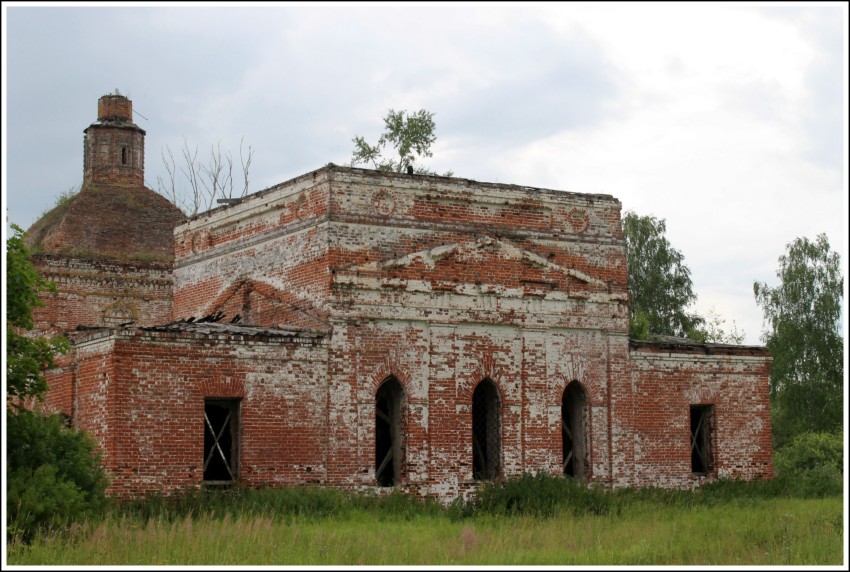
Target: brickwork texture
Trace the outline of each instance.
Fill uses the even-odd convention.
[[[393,487],[446,502],[471,493],[483,481],[542,471],[612,486],[693,487],[714,478],[771,478],[773,474],[768,383],[771,358],[765,348],[692,343],[682,339],[653,342],[629,340],[627,267],[619,200],[609,197],[434,176],[402,175],[330,165],[172,226],[172,259],[159,265],[94,261],[55,252],[41,259],[40,268],[61,286],[41,315],[44,330],[69,332],[80,324],[98,328],[74,333],[72,351],[48,376],[52,387],[46,407],[65,412],[75,425],[93,432],[102,447],[116,497],[210,486],[251,486],[311,483],[354,489],[389,490]],[[101,105],[99,122],[135,137],[130,107],[112,98]],[[99,151],[93,151],[85,172],[98,176]],[[95,125],[86,132],[87,150]]]

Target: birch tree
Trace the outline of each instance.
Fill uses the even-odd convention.
[[[831,250],[826,234],[819,234],[813,242],[804,237],[797,238],[787,245],[785,254],[779,256],[778,285],[772,287],[762,282],[755,282],[753,288],[756,301],[763,311],[765,328],[762,339],[773,356],[770,384],[770,392],[773,410],[775,446],[780,447],[794,436],[807,431],[834,431],[843,426],[843,340],[839,328],[841,316],[844,278],[841,274],[839,254]]]

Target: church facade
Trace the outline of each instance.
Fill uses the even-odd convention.
[[[73,348],[49,374],[48,406],[96,436],[112,479],[111,495],[128,496],[206,486],[316,484],[353,489],[396,488],[446,501],[472,492],[480,482],[542,471],[609,486],[692,487],[719,477],[751,479],[773,477],[768,380],[771,358],[763,347],[692,343],[675,337],[641,341],[628,338],[628,285],[620,201],[611,197],[433,176],[398,174],[329,165],[187,220],[169,203],[143,185],[144,132],[132,123],[132,104],[121,95],[100,98],[98,122],[86,130],[84,187],[62,213],[49,213],[28,232],[36,266],[59,287],[36,316],[44,332],[69,332]],[[98,220],[78,221],[99,206]]]

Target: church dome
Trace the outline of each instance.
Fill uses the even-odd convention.
[[[175,205],[159,194],[143,186],[107,186],[87,183],[79,193],[63,201],[33,224],[27,232],[26,242],[32,253],[61,254],[97,258],[103,257],[127,260],[172,261],[174,256],[173,241],[173,228],[185,219],[185,215]]]
[[[59,200],[59,204],[40,218],[27,232],[26,243],[33,253],[59,254],[97,258],[103,257],[128,260],[173,261],[173,228],[186,218],[179,208],[162,196],[144,186],[144,131],[133,122],[132,102],[125,96],[116,93],[102,96],[98,102],[98,119],[84,130],[84,173],[82,190],[68,199]]]

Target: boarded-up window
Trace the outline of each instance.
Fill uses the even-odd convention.
[[[563,394],[561,414],[562,444],[562,468],[564,475],[585,478],[589,464],[587,457],[587,400],[585,390],[577,380],[568,384]]]
[[[401,420],[403,393],[403,388],[395,378],[391,377],[382,383],[376,394],[375,443],[375,474],[378,485],[388,487],[399,483],[401,476],[403,449]]]
[[[210,483],[231,483],[237,480],[238,472],[239,418],[239,400],[229,399],[205,399],[204,418],[205,431],[204,436],[204,481]]]
[[[488,480],[498,478],[500,470],[501,445],[500,424],[500,408],[498,391],[494,383],[488,378],[479,383],[474,392],[472,402],[472,422],[473,478],[477,480]]]
[[[690,410],[691,468],[692,473],[705,474],[713,469],[713,454],[711,445],[714,405],[691,405]]]

